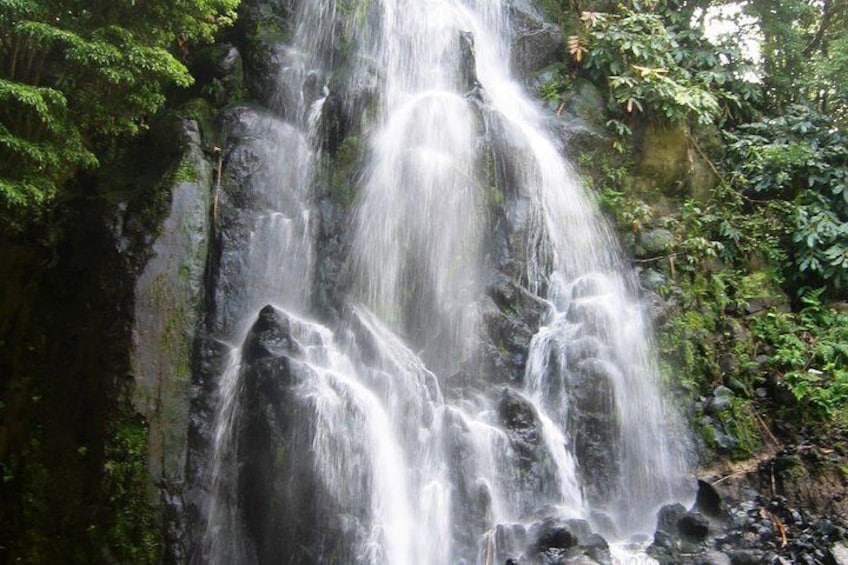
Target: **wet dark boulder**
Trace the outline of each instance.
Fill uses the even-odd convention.
[[[689,512],[677,521],[677,530],[681,538],[687,541],[694,542],[700,542],[706,540],[709,534],[709,523],[706,517],[697,512]]]
[[[698,478],[697,485],[696,499],[693,508],[694,509],[711,518],[720,518],[724,513],[725,509],[721,496],[713,485]]]
[[[517,487],[521,492],[522,510],[527,513],[533,510],[546,500],[550,500],[559,494],[553,490],[556,484],[556,467],[546,447],[541,422],[535,406],[522,395],[508,388],[504,388],[499,399],[497,411],[499,421],[505,430],[513,452],[512,470]]]
[[[682,504],[676,503],[663,506],[659,511],[657,517],[657,531],[661,531],[673,535],[677,533],[677,523],[682,517],[686,515],[686,509]]]
[[[500,277],[487,288],[487,294],[491,301],[491,306],[483,315],[486,332],[484,339],[485,358],[482,363],[485,368],[482,372],[488,376],[487,380],[491,381],[491,376],[495,375],[512,384],[520,384],[525,372],[531,339],[550,314],[550,305],[527,291],[513,280],[505,277]]]
[[[559,27],[544,21],[543,17],[530,2],[519,1],[510,4],[510,15],[513,33],[511,55],[511,65],[514,71],[520,76],[528,77],[552,62],[563,47],[563,36]]]
[[[297,343],[292,339],[290,321],[284,314],[270,305],[266,305],[259,313],[256,321],[250,331],[243,352],[243,357],[246,362],[253,364],[263,359],[268,358],[287,356],[295,352]]]
[[[565,523],[552,519],[548,519],[540,524],[536,524],[531,530],[531,535],[534,539],[534,543],[533,548],[536,553],[547,553],[562,552],[579,544],[577,534],[571,531]]]
[[[707,550],[706,541],[710,534],[710,522],[700,512],[692,511],[687,511],[683,505],[676,503],[663,506],[659,511],[657,517],[657,526],[652,545],[648,549],[648,553],[662,564],[679,563],[687,562],[683,556],[699,554]]]
[[[293,322],[287,314],[267,305],[260,312],[243,345],[242,367],[238,377],[241,382],[233,426],[234,442],[233,465],[223,469],[235,479],[235,509],[244,528],[244,534],[260,565],[279,562],[280,556],[285,555],[297,562],[333,561],[350,562],[354,557],[347,553],[354,547],[353,538],[358,535],[354,510],[341,507],[315,469],[314,439],[315,411],[298,392],[297,387],[319,377],[314,369],[304,362],[292,330]],[[287,508],[299,508],[297,517],[280,511]]]
[[[534,563],[555,564],[576,564],[580,563],[605,565],[611,563],[611,556],[608,544],[602,537],[592,531],[590,525],[585,520],[573,519],[562,520],[558,518],[550,517],[530,525],[527,538],[531,541],[526,553]]]
[[[587,496],[603,499],[605,493],[610,493],[620,472],[615,446],[619,444],[619,426],[614,408],[613,385],[615,378],[612,372],[617,370],[611,363],[590,357],[579,362],[571,372],[570,385],[574,409],[569,412],[570,427],[574,443],[574,453],[579,463],[579,471],[587,488]]]
[[[693,564],[738,565],[757,564],[832,564],[848,532],[828,519],[815,517],[802,509],[791,507],[782,496],[765,497],[760,496],[734,503],[722,499],[714,486],[704,483],[700,488],[693,510],[687,511],[679,504],[664,506],[658,514],[658,524],[653,543],[647,552],[662,565]]]

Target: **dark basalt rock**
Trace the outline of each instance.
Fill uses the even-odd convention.
[[[572,369],[570,386],[574,408],[569,414],[570,426],[574,440],[574,452],[579,462],[579,471],[587,488],[587,495],[591,498],[596,496],[602,498],[604,492],[610,492],[619,473],[615,448],[618,443],[619,428],[613,408],[613,381],[609,371],[617,370],[608,363],[595,358],[588,358],[581,361]]]
[[[539,553],[565,550],[573,547],[578,544],[578,536],[570,530],[565,523],[559,522],[553,519],[549,519],[531,529],[531,533],[535,538],[533,549]]]
[[[678,520],[676,525],[679,534],[682,539],[693,542],[700,542],[705,540],[709,534],[709,522],[703,515],[697,512],[689,512]]]
[[[556,483],[554,477],[556,472],[554,464],[544,444],[543,434],[538,414],[532,403],[518,393],[508,388],[503,388],[498,406],[498,418],[506,432],[515,455],[513,472],[517,487],[522,493],[523,512],[529,512],[535,509],[539,503],[557,495],[551,489]]]
[[[513,70],[520,76],[528,77],[533,73],[543,68],[554,60],[563,46],[563,36],[558,26],[545,22],[540,13],[528,2],[516,2],[510,6],[510,15],[512,22],[513,37],[511,53],[511,62]]]
[[[477,77],[476,70],[476,57],[474,43],[474,38],[472,32],[461,32],[459,38],[461,57],[460,77],[462,88],[469,93],[480,87]]]
[[[680,519],[686,515],[686,509],[682,504],[676,503],[663,506],[658,512],[657,521],[657,530],[672,535],[677,534],[677,524]]]
[[[556,564],[567,564],[588,563],[605,565],[611,563],[611,556],[607,542],[599,535],[593,532],[587,521],[575,519],[563,520],[556,518],[547,518],[531,525],[528,531],[528,537],[531,541],[526,553],[533,563]]]
[[[760,497],[734,504],[727,504],[713,487],[705,483],[700,487],[694,510],[687,511],[679,504],[664,506],[658,514],[658,524],[653,543],[647,550],[661,565],[696,564],[734,565],[763,564],[783,565],[791,563],[828,564],[835,563],[833,551],[839,551],[839,541],[845,539],[846,531],[834,525],[830,520],[814,518],[801,509],[789,507],[784,497]]]
[[[254,363],[265,358],[286,356],[294,353],[296,346],[291,336],[291,330],[290,323],[287,317],[270,305],[266,305],[259,313],[257,320],[251,329],[245,344],[243,355],[244,360],[249,363]]]
[[[455,523],[462,523],[469,527],[457,529],[454,544],[458,555],[473,555],[479,542],[474,532],[483,531],[491,521],[491,495],[488,485],[472,480],[466,473],[459,473],[456,477],[455,504],[451,505],[452,518]],[[444,412],[444,424],[447,431],[447,450],[451,459],[457,463],[457,468],[469,468],[475,451],[471,443],[470,431],[460,415],[452,409]]]
[[[698,487],[696,495],[696,500],[693,509],[711,518],[718,518],[722,516],[724,512],[724,506],[721,497],[714,486],[705,481],[698,479],[697,483]]]
[[[234,493],[246,539],[260,565],[277,563],[283,554],[294,562],[353,562],[354,556],[347,554],[356,545],[358,517],[363,517],[367,510],[341,506],[315,471],[313,444],[315,410],[297,394],[297,386],[318,377],[309,365],[301,361],[300,348],[291,332],[293,321],[283,312],[267,305],[260,312],[243,345],[243,350],[239,404],[251,409],[237,411],[234,422],[235,452],[232,459],[239,466],[223,470],[237,477]],[[299,508],[298,516],[292,516],[280,509]],[[236,562],[240,557],[237,552],[230,556]]]
[[[485,356],[483,373],[490,382],[492,375],[507,375],[509,384],[519,384],[524,375],[529,347],[533,336],[550,313],[550,305],[536,297],[512,280],[502,276],[487,288],[487,294],[491,299],[491,307],[483,316],[486,332],[484,347],[488,352]]]

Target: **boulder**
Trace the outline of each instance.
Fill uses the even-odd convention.
[[[604,538],[593,532],[587,521],[578,519],[569,519],[565,520],[554,517],[549,517],[531,525],[528,531],[528,537],[530,541],[526,554],[542,563],[585,564],[610,564],[612,560],[608,544]]]
[[[513,36],[511,48],[511,65],[514,71],[520,76],[528,77],[533,73],[543,68],[554,60],[561,51],[563,46],[563,36],[558,26],[545,22],[543,17],[530,2],[522,0],[514,3],[510,6],[510,16],[512,23]]]
[[[521,491],[522,511],[526,513],[535,509],[539,504],[556,496],[556,466],[551,459],[544,441],[542,426],[537,410],[532,403],[520,394],[509,388],[504,388],[499,399],[497,411],[499,421],[505,430],[514,454],[513,471],[517,489]]]

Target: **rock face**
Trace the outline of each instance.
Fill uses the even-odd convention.
[[[563,37],[559,27],[545,21],[536,8],[528,1],[523,0],[511,4],[510,13],[513,29],[511,56],[512,67],[519,76],[529,77],[532,73],[541,69],[554,60],[563,46]]]
[[[508,384],[518,385],[522,381],[527,361],[527,354],[532,337],[549,315],[550,305],[542,301],[528,292],[513,280],[502,277],[488,287],[487,292],[493,304],[484,314],[484,322],[486,330],[486,340],[483,346],[485,350],[482,373],[488,376],[500,375],[508,377]]]
[[[186,461],[193,341],[203,301],[205,264],[209,247],[212,167],[202,152],[200,135],[195,122],[188,121],[183,124],[186,147],[179,169],[180,178],[170,191],[171,201],[169,212],[151,248],[152,255],[137,279],[135,289],[133,338],[131,360],[135,380],[134,405],[149,423],[149,470],[155,481],[173,485],[183,481]]]
[[[521,511],[526,514],[538,507],[541,501],[556,498],[556,493],[552,491],[556,469],[544,444],[542,425],[535,407],[525,398],[513,390],[505,388],[502,392],[498,408],[498,415],[501,425],[505,428],[511,446],[516,456],[515,467],[512,471],[515,475],[513,483],[517,491],[521,492],[520,499],[524,506]]]
[[[353,562],[355,557],[344,552],[351,547],[350,537],[356,534],[356,512],[350,508],[341,508],[313,470],[313,413],[308,404],[294,392],[295,387],[318,376],[301,361],[300,346],[292,336],[291,321],[284,313],[267,305],[260,312],[244,343],[241,379],[243,383],[239,404],[250,408],[237,412],[235,428],[236,459],[239,468],[236,492],[239,513],[258,564],[274,564],[284,555],[293,562]],[[296,508],[311,514],[293,519],[280,509]]]

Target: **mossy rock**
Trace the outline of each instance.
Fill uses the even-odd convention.
[[[666,194],[680,194],[685,186],[690,170],[690,163],[688,133],[688,127],[677,125],[659,125],[651,123],[646,123],[634,128],[634,155],[636,162],[636,173],[651,180],[656,188]]]

